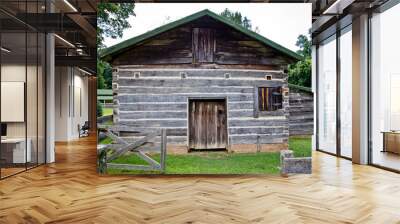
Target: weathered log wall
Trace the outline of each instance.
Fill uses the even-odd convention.
[[[227,98],[228,144],[232,145],[239,144],[268,144],[272,143],[287,144],[289,133],[288,123],[289,109],[289,98],[287,80],[287,75],[280,71],[237,70],[203,69],[166,69],[162,70],[152,69],[135,69],[119,66],[113,75],[114,111],[114,123],[123,131],[125,125],[136,129],[137,133],[127,133],[121,132],[121,136],[129,140],[134,140],[140,137],[145,133],[151,132],[155,129],[166,128],[169,143],[188,146],[188,98]],[[254,95],[256,86],[282,86],[284,92],[283,99],[283,109],[267,115],[260,115],[255,119]],[[265,76],[270,76],[272,80],[267,80]]]
[[[304,90],[294,87],[290,87],[290,105],[289,110],[290,114],[289,119],[289,130],[290,136],[297,135],[312,135],[314,126],[314,116],[313,93],[309,91]]]
[[[180,26],[139,41],[115,55],[110,60],[116,70],[113,75],[114,108],[114,122],[121,132],[121,136],[129,140],[134,140],[155,129],[166,128],[169,142],[178,145],[188,146],[188,103],[191,98],[199,98],[226,99],[227,109],[227,125],[228,143],[231,150],[254,150],[254,145],[258,145],[256,150],[265,149],[286,149],[289,133],[289,91],[287,81],[287,75],[282,71],[287,65],[296,61],[295,57],[285,54],[249,33],[240,31],[229,26],[209,16],[205,16]],[[258,87],[282,87],[283,99],[283,108],[276,111],[258,111]],[[276,107],[280,109],[281,93],[280,89],[274,92],[273,102],[278,102]],[[126,131],[133,128],[137,131]]]

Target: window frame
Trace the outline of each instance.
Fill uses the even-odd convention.
[[[284,116],[285,114],[285,97],[287,97],[285,94],[286,90],[285,89],[285,83],[270,83],[272,84],[255,85],[254,88],[254,104],[253,102],[254,110],[254,117],[257,118],[267,116]],[[272,111],[260,111],[259,104],[259,97],[258,92],[259,94],[259,88],[281,88],[282,94],[282,107],[283,108]]]

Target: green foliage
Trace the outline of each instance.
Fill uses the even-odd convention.
[[[303,60],[291,65],[289,65],[288,70],[288,82],[291,84],[307,87],[311,87],[311,42],[307,36],[303,35],[299,35],[296,44],[299,48],[300,49],[296,52],[299,54],[303,56]]]
[[[288,74],[288,83],[293,84],[306,87],[311,87],[311,58],[305,58],[303,60],[291,65],[289,65]]]
[[[103,42],[105,37],[109,37],[114,38],[122,37],[124,29],[132,27],[127,20],[130,16],[134,15],[134,3],[98,3],[97,24],[97,46],[102,49],[104,46]]]
[[[105,37],[117,38],[123,36],[123,30],[132,27],[127,20],[132,14],[134,17],[134,3],[98,3],[97,26],[97,40],[98,51],[106,46],[103,43]],[[98,83],[97,87],[100,89],[112,89],[112,68],[107,62],[101,61],[98,57],[97,64],[97,69]]]
[[[97,88],[100,89],[105,89],[105,82],[103,73],[104,73],[105,62],[101,61],[98,57],[97,62]]]
[[[97,65],[98,83],[98,89],[111,89],[112,87],[112,68],[110,64],[98,58],[97,61]]]
[[[98,73],[97,78],[97,89],[104,89],[105,87],[105,83],[103,75],[100,73]]]
[[[103,116],[103,107],[99,101],[97,101],[97,106],[96,111],[97,117],[99,117]]]
[[[105,88],[108,89],[112,89],[112,68],[110,64],[108,63],[106,63],[104,70],[103,76],[104,78],[105,84]]]
[[[240,12],[233,12],[226,8],[220,15],[243,27],[249,30],[252,30],[252,25],[250,19],[249,20],[246,16],[242,16]],[[257,27],[253,30],[256,32],[258,32],[258,27]]]
[[[311,57],[311,45],[312,45],[310,40],[309,40],[307,36],[303,35],[299,35],[296,44],[296,46],[300,48],[297,52],[299,54],[304,56],[305,57]]]

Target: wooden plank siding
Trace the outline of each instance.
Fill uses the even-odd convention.
[[[191,28],[187,27],[182,27],[182,28],[170,31],[162,34],[157,37],[147,41],[141,45],[138,46],[122,54],[116,59],[113,62],[114,65],[118,65],[153,64],[192,64],[192,49],[191,38],[192,32]]]
[[[254,89],[260,86],[269,86],[273,87],[282,86],[282,90],[288,90],[287,75],[281,71],[243,70],[189,69],[153,69],[129,69],[117,66],[113,76],[114,108],[114,122],[123,132],[123,126],[133,127],[137,132],[120,134],[127,141],[137,140],[145,134],[156,129],[167,128],[168,143],[173,144],[188,146],[189,108],[189,99],[193,98],[216,99],[226,99],[227,109],[228,144],[254,144],[287,143],[289,132],[288,125],[289,107],[289,96],[283,96],[283,105],[282,114],[254,117]],[[267,80],[265,76],[271,76],[272,80]],[[182,79],[182,73],[187,75]],[[156,138],[156,142],[161,140]]]
[[[158,35],[122,53],[110,62],[115,66],[126,65],[138,65],[142,66],[149,65],[183,65],[186,67],[198,67],[205,63],[219,65],[241,65],[249,67],[254,66],[269,66],[270,68],[277,69],[292,62],[276,50],[268,47],[246,35],[237,31],[218,22],[211,18],[206,17],[198,21],[194,21],[190,23]],[[203,49],[199,52],[194,52],[193,49]]]
[[[210,63],[214,62],[214,56],[216,44],[215,37],[215,31],[214,29],[204,28],[193,28],[192,37],[192,45],[193,59],[193,63]]]

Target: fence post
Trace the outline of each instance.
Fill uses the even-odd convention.
[[[161,169],[164,173],[165,171],[166,154],[167,139],[166,130],[167,129],[162,129],[161,132],[161,154],[160,161]]]
[[[106,174],[107,172],[107,146],[106,148],[98,149],[98,173],[102,174]]]

